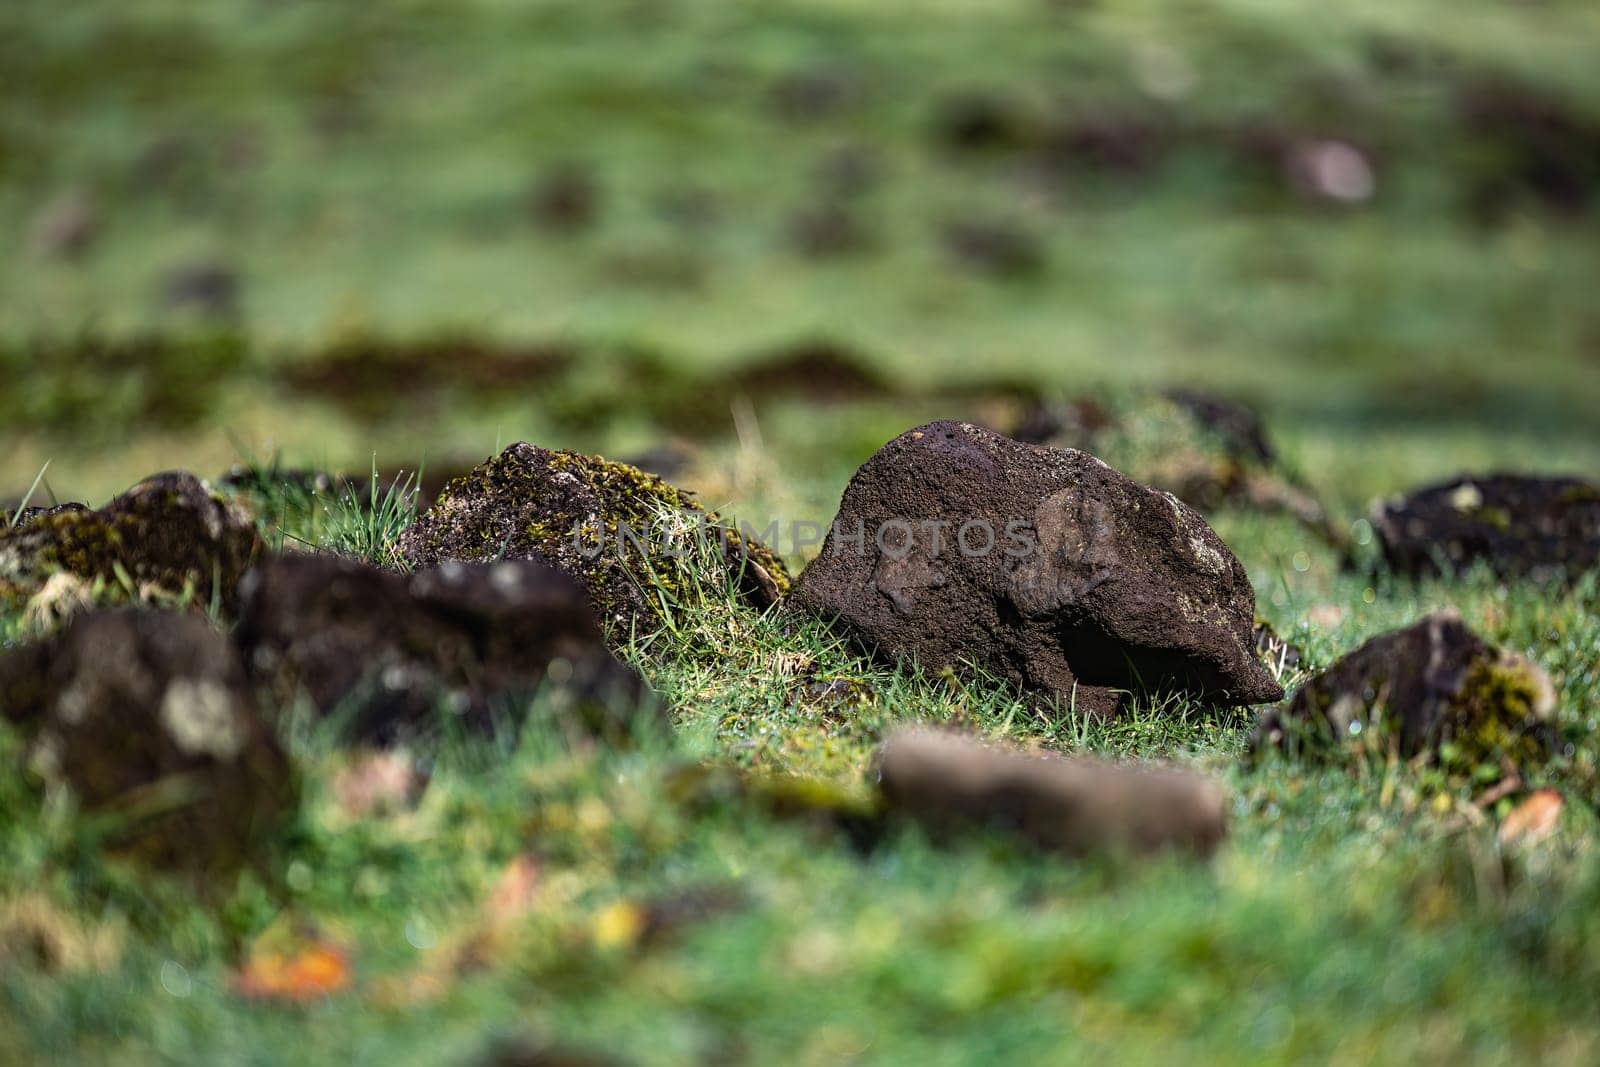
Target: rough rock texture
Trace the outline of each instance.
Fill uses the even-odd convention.
[[[1025,445],[968,423],[936,422],[904,433],[880,449],[852,478],[822,551],[799,578],[789,601],[800,609],[834,621],[861,646],[889,658],[914,661],[933,669],[965,662],[1094,712],[1113,713],[1124,691],[1178,690],[1229,706],[1277,700],[1283,692],[1253,654],[1254,594],[1243,567],[1199,515],[1170,496],[1133,482],[1087,453]]]
[[[144,480],[96,511],[66,506],[36,514],[12,529],[0,529],[0,597],[27,597],[38,591],[55,573],[68,572],[90,581],[100,579],[109,591],[130,599],[191,594],[203,605],[215,596],[226,609],[233,606],[238,579],[263,548],[254,526],[245,512],[213,495],[196,477],[186,473],[163,473]]]
[[[82,616],[51,641],[21,646],[0,656],[0,713],[31,737],[31,765],[49,781],[69,786],[85,813],[104,817],[111,845],[155,865],[201,873],[227,873],[251,858],[291,809],[296,796],[289,762],[272,734],[260,720],[237,655],[228,641],[197,614],[123,610]]]
[[[1481,559],[1498,575],[1543,580],[1574,578],[1600,563],[1600,483],[1566,477],[1536,477],[1501,474],[1478,478],[1464,477],[1382,503],[1374,510],[1373,523],[1385,560],[1392,569],[1403,574],[1462,573]]]
[[[788,589],[788,576],[777,556],[754,539],[723,526],[685,492],[635,468],[598,457],[518,443],[446,487],[433,506],[400,539],[400,552],[414,567],[430,566],[448,561],[481,562],[499,559],[528,559],[554,566],[579,581],[593,600],[607,633],[616,639],[656,630],[699,583],[720,584],[731,576],[749,603],[768,607]],[[716,574],[698,571],[697,559],[713,554],[721,560]],[[694,548],[698,537],[709,545],[705,553]]]
[[[1089,759],[1034,755],[939,731],[913,727],[890,737],[879,758],[880,786],[887,812],[914,820],[939,837],[970,829],[988,829],[1011,833],[1044,850],[1074,856],[1096,852],[1149,852],[1170,848],[1208,857],[1226,835],[1227,796],[1216,783],[1194,774],[1169,768],[1109,764]]]
[[[61,514],[89,511],[85,504],[70,502],[57,505],[17,507],[10,504],[0,505],[0,531],[10,528],[19,529],[37,520]]]
[[[462,724],[474,730],[491,730],[497,717],[526,714],[526,703],[516,698],[531,695],[546,679],[558,684],[549,695],[552,702],[595,733],[621,736],[639,710],[644,687],[637,675],[606,652],[589,600],[575,581],[548,567],[522,560],[476,565],[449,563],[405,577],[336,556],[291,555],[272,559],[246,576],[237,640],[252,674],[269,687],[285,708],[302,689],[320,714],[341,716],[349,736],[384,744],[440,732],[441,715],[458,715]]]
[[[1386,758],[1392,750],[1404,759],[1427,753],[1464,768],[1499,765],[1504,757],[1522,765],[1548,755],[1556,698],[1551,682],[1539,667],[1518,654],[1490,646],[1467,627],[1458,614],[1448,611],[1431,614],[1409,627],[1375,637],[1302,685],[1288,706],[1263,716],[1254,746],[1275,746],[1306,755],[1339,749]]]

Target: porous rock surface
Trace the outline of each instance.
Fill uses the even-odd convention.
[[[912,819],[938,838],[973,829],[1007,832],[1043,850],[1074,856],[1098,852],[1148,852],[1171,849],[1208,857],[1226,836],[1227,796],[1216,783],[1190,772],[1156,766],[1113,764],[1087,758],[1038,755],[928,728],[909,728],[891,735],[879,757],[880,788],[887,814]]]
[[[195,614],[122,610],[78,616],[59,636],[0,653],[0,713],[29,737],[30,764],[47,780],[68,786],[85,812],[107,818],[110,845],[155,865],[201,873],[228,872],[251,859],[292,808],[295,792],[289,760],[260,718],[235,649],[203,618]]]
[[[519,442],[446,487],[430,509],[400,537],[399,549],[411,566],[424,567],[443,563],[526,559],[552,566],[577,580],[589,594],[609,636],[620,639],[657,630],[696,583],[720,584],[732,577],[742,597],[759,608],[775,602],[788,588],[788,574],[776,556],[752,537],[725,526],[680,489],[628,465],[570,451],[554,451]],[[698,573],[699,558],[715,556],[717,573]],[[711,546],[705,553],[696,550],[698,542]]]
[[[590,601],[576,582],[552,568],[525,561],[472,564],[450,563],[405,576],[332,555],[287,555],[270,560],[246,575],[236,638],[251,672],[285,708],[303,691],[319,714],[338,716],[344,735],[379,745],[434,735],[452,717],[471,730],[490,731],[502,715],[512,726],[527,710],[527,700],[549,680],[551,700],[588,731],[619,735],[639,712],[645,689],[639,676],[606,652]]]
[[[91,582],[97,580],[128,598],[190,594],[203,605],[215,598],[225,608],[233,607],[238,579],[263,549],[252,521],[242,509],[212,494],[198,478],[184,472],[168,472],[145,479],[97,510],[70,506],[34,512],[13,528],[0,528],[0,597],[27,598],[56,574],[68,573]]]
[[[1263,715],[1253,747],[1271,746],[1309,755],[1347,750],[1409,758],[1425,753],[1442,755],[1465,768],[1498,767],[1504,758],[1523,765],[1547,755],[1553,738],[1551,724],[1556,706],[1555,689],[1542,669],[1519,654],[1495,647],[1476,635],[1453,610],[1430,614],[1409,627],[1376,636],[1306,682],[1287,706]]]
[[[1463,477],[1381,503],[1374,509],[1372,521],[1384,558],[1390,568],[1405,575],[1460,574],[1481,560],[1501,577],[1523,577],[1539,580],[1574,578],[1600,564],[1600,484],[1578,478],[1499,474],[1483,477]]]
[[[1171,496],[1136,483],[1085,452],[1027,445],[965,422],[937,422],[908,431],[886,444],[852,478],[820,554],[800,576],[789,599],[795,607],[832,621],[861,646],[887,659],[916,662],[930,669],[969,664],[1091,712],[1113,714],[1126,692],[1179,691],[1223,706],[1275,701],[1283,692],[1253,653],[1254,593],[1243,566],[1197,513]]]

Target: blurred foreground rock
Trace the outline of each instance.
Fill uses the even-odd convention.
[[[233,607],[237,582],[263,548],[248,514],[211,493],[201,481],[188,473],[174,472],[148,477],[97,511],[71,505],[33,512],[14,528],[0,528],[0,599],[24,599],[37,593],[54,574],[68,573],[91,583],[97,581],[126,599],[190,596],[203,606],[215,598],[224,609]]]
[[[1077,757],[1039,756],[940,731],[915,727],[898,732],[887,741],[879,760],[880,786],[888,815],[909,818],[940,838],[963,831],[992,830],[1012,834],[1041,849],[1071,856],[1103,852],[1143,853],[1170,849],[1209,857],[1226,835],[1227,796],[1218,784],[1195,774],[1170,768],[1118,765]]]
[[[1224,706],[1279,700],[1283,691],[1254,655],[1254,594],[1244,568],[1199,514],[1172,497],[1136,483],[1087,453],[1025,445],[968,423],[936,422],[904,433],[880,449],[852,478],[821,553],[801,575],[789,600],[795,607],[833,621],[861,647],[889,659],[916,662],[929,669],[969,664],[1092,713],[1113,714],[1127,692],[1177,691]]]
[[[588,730],[612,738],[625,734],[646,691],[638,675],[607,653],[590,602],[576,582],[549,567],[519,560],[477,565],[450,563],[406,577],[336,556],[291,555],[272,559],[246,576],[237,640],[252,674],[272,691],[280,706],[289,708],[297,692],[304,692],[320,716],[336,716],[346,737],[383,744],[438,734],[450,719],[473,731],[490,732],[502,715],[515,727],[527,710],[526,701],[547,682],[552,705]]]
[[[0,655],[0,713],[30,737],[31,764],[47,781],[71,788],[83,812],[104,828],[106,843],[154,865],[202,874],[231,872],[253,857],[293,807],[295,793],[289,761],[258,714],[239,659],[230,643],[199,615],[125,610],[82,616],[49,642],[26,645]]]
[[[788,589],[788,576],[777,556],[759,542],[724,526],[685,492],[635,467],[569,451],[552,451],[520,442],[446,487],[432,507],[399,539],[400,552],[413,566],[424,567],[452,561],[532,560],[555,567],[578,581],[593,600],[609,637],[618,640],[655,631],[704,587],[718,588],[732,580],[745,601],[766,608]]]
[[[1464,477],[1382,503],[1374,510],[1373,523],[1385,561],[1395,571],[1406,575],[1460,574],[1482,560],[1500,577],[1523,577],[1541,581],[1572,579],[1600,564],[1600,484],[1571,477],[1539,477],[1502,474],[1478,478]]]
[[[1258,728],[1254,747],[1280,747],[1294,754],[1369,754],[1381,760],[1393,753],[1408,759],[1425,753],[1457,768],[1500,767],[1505,759],[1521,766],[1544,759],[1551,752],[1555,691],[1544,671],[1521,655],[1492,646],[1473,633],[1454,611],[1431,614],[1412,626],[1375,637],[1302,685],[1288,707],[1267,712]]]

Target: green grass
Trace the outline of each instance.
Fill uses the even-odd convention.
[[[1289,522],[1225,514],[1218,524],[1255,571],[1282,571],[1283,604],[1263,581],[1263,612],[1321,665],[1362,638],[1450,602],[1487,636],[1529,653],[1558,681],[1564,751],[1530,783],[1559,786],[1570,801],[1560,834],[1534,850],[1501,854],[1493,833],[1509,801],[1481,812],[1472,802],[1484,783],[1381,762],[1343,770],[1270,759],[1253,769],[1241,759],[1252,716],[1209,714],[1178,699],[1156,700],[1109,724],[1022,699],[982,680],[919,676],[867,663],[820,626],[744,609],[720,586],[694,590],[693,621],[626,650],[673,707],[678,736],[625,751],[586,747],[539,727],[517,740],[448,744],[418,812],[352,821],[340,814],[329,784],[345,757],[316,734],[298,740],[309,795],[266,884],[253,876],[217,901],[118,867],[83,844],[68,813],[8,777],[0,896],[51,901],[61,924],[116,931],[119,946],[107,971],[51,975],[12,963],[0,970],[12,1054],[94,1059],[448,1061],[476,1055],[495,1034],[534,1032],[656,1064],[738,1054],[758,1063],[777,1059],[968,1062],[995,1055],[1049,1061],[1098,1054],[1132,1060],[1461,1059],[1491,1063],[1534,1055],[1581,1063],[1595,1054],[1596,827],[1597,592],[1591,579],[1564,596],[1499,586],[1486,576],[1416,585],[1348,576],[1320,557],[1302,572],[1276,553],[1300,542]],[[685,792],[680,768],[698,762],[829,781],[842,797],[869,795],[871,754],[889,727],[909,720],[951,721],[1026,744],[1114,756],[1173,759],[1220,776],[1233,794],[1232,834],[1213,864],[1043,860],[996,839],[936,849],[912,831],[894,831],[865,852],[825,822],[787,820],[736,794]],[[251,1004],[230,990],[241,944],[285,915],[311,921],[352,950],[358,979],[351,991],[303,1010]],[[482,911],[501,868],[526,851],[540,864],[535,903],[476,969],[456,966],[462,946],[491,925]],[[731,888],[736,905],[633,944],[625,918]],[[829,702],[807,685],[845,679],[853,701]],[[1313,604],[1343,609],[1337,623],[1307,624]]]
[[[1153,389],[1194,384],[1257,402],[1285,462],[1350,530],[1374,498],[1465,470],[1600,471],[1599,175],[1600,15],[1584,0],[1348,3],[1316,10],[1255,0],[950,0],[918,5],[812,0],[768,4],[399,0],[368,4],[23,2],[0,6],[0,231],[15,237],[0,267],[0,504],[107,497],[160,468],[257,470],[252,500],[272,548],[329,547],[383,563],[413,504],[405,472],[450,471],[520,440],[623,457],[676,441],[688,459],[674,480],[727,518],[828,521],[851,471],[889,437],[935,416],[1014,421],[1021,391],[1140,407]],[[1417,583],[1353,572],[1291,520],[1224,510],[1212,522],[1249,569],[1261,614],[1320,668],[1371,636],[1452,604],[1476,630],[1543,665],[1560,692],[1560,752],[1527,783],[1560,788],[1568,802],[1556,837],[1502,854],[1494,834],[1512,799],[1478,807],[1484,781],[1375,760],[1336,767],[1243,758],[1255,718],[1156,696],[1109,724],[1022,697],[982,677],[924,676],[867,661],[818,624],[743,609],[719,586],[688,590],[674,626],[623,650],[673,709],[675,736],[625,751],[586,747],[543,725],[515,738],[445,744],[418,811],[350,821],[333,784],[350,757],[314,730],[290,737],[308,790],[302,813],[261,872],[211,894],[122,867],[99,853],[66,798],[39,793],[14,734],[1,728],[0,1061],[467,1063],[500,1034],[535,1033],[645,1063],[1082,1061],[1593,1062],[1599,1058],[1600,596],[1592,579],[1562,593],[1497,583],[1486,574]],[[897,723],[950,722],[1028,746],[1180,762],[1221,778],[1233,797],[1231,835],[1213,863],[1046,860],[988,838],[942,848],[902,830],[873,843],[729,790],[685,787],[694,765],[821,782],[827,796],[869,798],[875,747]],[[231,987],[245,945],[299,919],[350,949],[356,978],[348,992],[302,1009],[250,1003]],[[1352,142],[1370,159],[1378,185],[1370,202],[1340,206],[1297,193],[1277,153],[1319,137]],[[882,386],[819,400],[801,383],[756,390],[737,383],[776,353],[828,340]],[[1014,226],[1039,254],[1036,274],[1002,278],[951,258],[943,229],[974,219]],[[551,230],[530,206],[545,174],[576,163],[598,190],[591,225]],[[869,238],[859,253],[815,260],[794,248],[793,219],[822,205],[851,211]],[[1011,131],[984,151],[950,151],[937,133],[952,98],[997,99]],[[502,931],[484,913],[502,868],[523,853],[540,865],[532,910]],[[234,272],[235,298],[171,300],[172,273],[201,264]],[[283,480],[291,466],[374,475],[367,487],[316,495]],[[633,921],[733,902],[634,941]],[[1153,149],[1130,165],[1095,155],[1128,135]],[[851,192],[835,176],[864,158],[874,181]],[[60,221],[86,205],[91,221],[74,248]],[[488,937],[483,967],[461,968],[462,946]],[[24,636],[22,617],[0,613],[0,641]],[[1064,129],[1081,148],[1053,157],[1043,147]]]

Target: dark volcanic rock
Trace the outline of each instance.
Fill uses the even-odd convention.
[[[238,274],[231,268],[220,263],[200,262],[176,269],[167,275],[162,287],[162,302],[171,310],[191,310],[210,317],[235,318],[239,311],[241,284]]]
[[[85,813],[106,817],[111,845],[153,864],[201,873],[226,873],[252,858],[292,808],[295,795],[290,765],[274,736],[261,722],[234,648],[197,614],[123,611],[82,616],[49,642],[23,646],[0,656],[0,712],[32,737],[31,762],[48,780],[70,786]]]
[[[1481,559],[1498,575],[1543,580],[1574,578],[1600,563],[1600,484],[1572,477],[1540,477],[1501,474],[1478,478],[1466,477],[1424,489],[1377,506],[1372,521],[1386,562],[1395,571],[1406,574],[1462,573]]]
[[[1039,137],[1038,121],[1018,103],[985,90],[968,90],[940,101],[932,122],[932,140],[942,149],[959,153],[994,153],[1009,152],[1033,145]]]
[[[880,785],[887,813],[913,819],[938,838],[969,830],[996,830],[1012,834],[1043,850],[1075,856],[1096,852],[1151,852],[1170,848],[1208,857],[1226,836],[1227,797],[1218,785],[1200,776],[1170,768],[1117,765],[1089,759],[1039,756],[929,729],[907,729],[889,738],[879,759]]]
[[[1429,615],[1410,627],[1375,637],[1303,685],[1287,707],[1267,713],[1258,728],[1255,747],[1274,746],[1310,754],[1342,747],[1386,758],[1391,749],[1405,759],[1428,751],[1462,767],[1497,766],[1504,757],[1522,764],[1546,756],[1551,740],[1549,724],[1555,708],[1554,688],[1542,670],[1519,654],[1494,648],[1473,633],[1453,611]]]
[[[475,1062],[478,1067],[626,1067],[628,1062],[609,1053],[585,1047],[565,1045],[529,1037],[503,1037],[495,1040],[484,1054]]]
[[[176,596],[188,591],[203,605],[216,597],[224,607],[232,607],[237,581],[263,547],[246,512],[212,494],[195,476],[185,473],[164,473],[147,478],[98,510],[65,507],[35,516],[12,530],[0,529],[0,596],[33,593],[54,573],[67,572],[88,580],[98,579],[129,597],[145,598],[153,594]]]
[[[798,211],[791,217],[788,228],[790,243],[800,253],[808,257],[821,259],[847,256],[866,251],[874,245],[872,235],[858,213],[847,206],[834,203],[828,203]]]
[[[413,566],[523,558],[551,565],[578,580],[595,604],[608,635],[615,639],[653,631],[702,585],[717,586],[732,579],[747,602],[766,608],[788,589],[788,577],[781,562],[762,544],[722,525],[685,492],[635,468],[598,457],[518,443],[446,487],[432,507],[400,537],[399,550]],[[715,559],[708,571],[700,561]]]
[[[944,228],[942,236],[945,248],[954,259],[976,270],[1001,279],[1012,280],[1034,277],[1042,273],[1047,265],[1047,258],[1042,244],[1027,230],[1018,225],[1003,221],[971,219],[949,224]]]
[[[1276,457],[1259,414],[1248,405],[1216,394],[1194,389],[1180,389],[1169,392],[1167,396],[1218,437],[1229,454],[1270,465]]]
[[[380,743],[439,733],[443,716],[456,715],[464,726],[484,732],[494,727],[497,714],[515,718],[527,713],[526,698],[551,681],[550,698],[591,732],[622,737],[640,708],[644,687],[637,675],[606,652],[588,597],[574,581],[549,567],[523,561],[473,565],[452,563],[405,577],[336,556],[293,555],[275,558],[246,576],[237,640],[251,671],[286,707],[301,690],[321,715],[340,716],[348,737]]]
[[[541,176],[530,193],[528,205],[531,216],[538,225],[546,230],[573,233],[588,229],[598,221],[601,198],[599,184],[590,168],[576,163],[566,163]]]
[[[1134,482],[1087,453],[1025,445],[968,423],[937,422],[906,432],[880,449],[852,478],[824,547],[797,582],[789,600],[798,608],[836,621],[859,645],[890,658],[916,661],[931,669],[965,662],[1096,713],[1113,713],[1124,691],[1178,690],[1229,706],[1277,700],[1282,691],[1253,655],[1254,594],[1244,568],[1198,514],[1172,497]]]

